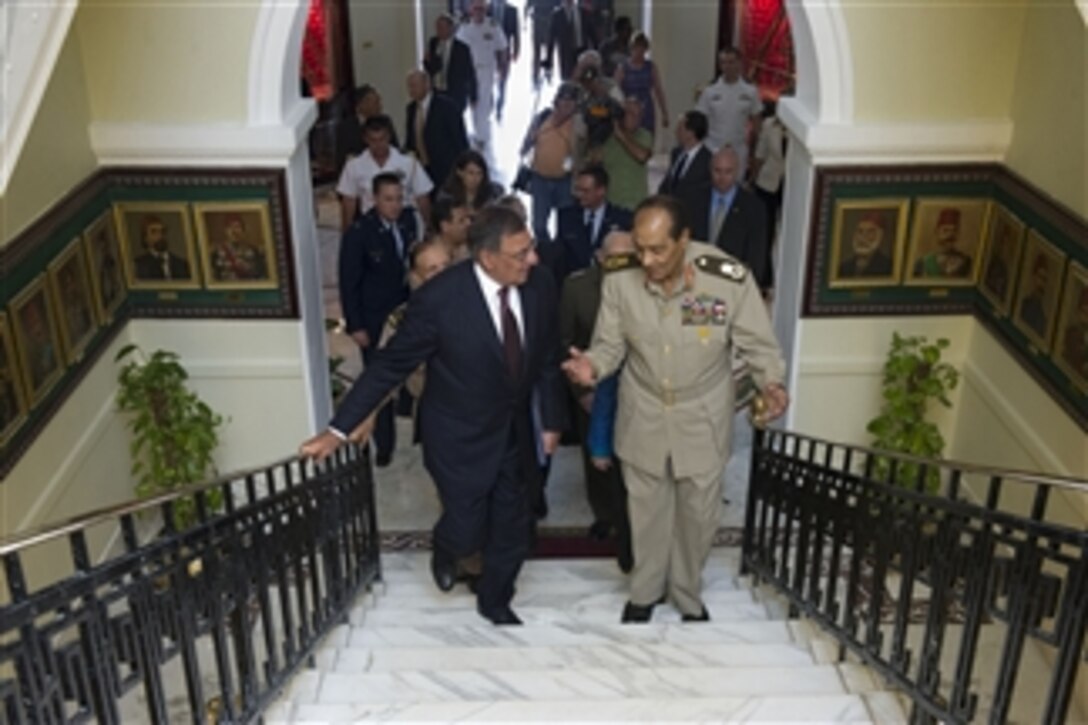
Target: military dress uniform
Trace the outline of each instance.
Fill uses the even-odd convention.
[[[631,575],[631,603],[647,607],[666,594],[681,613],[695,617],[702,613],[701,576],[720,519],[723,472],[729,457],[734,409],[733,351],[747,364],[759,388],[784,381],[784,364],[758,288],[743,265],[711,245],[689,241],[682,281],[668,296],[659,285],[649,282],[634,256],[610,258],[605,266],[627,266],[605,276],[601,305],[588,358],[599,381],[622,366],[614,438],[615,453],[621,461],[628,490],[635,565]]]
[[[490,118],[493,107],[497,74],[501,72],[497,54],[507,52],[507,40],[502,28],[488,17],[481,24],[470,20],[462,24],[457,33],[457,37],[469,47],[474,65],[477,82],[477,97],[472,109],[474,133],[477,143],[484,144],[489,142],[491,133]]]

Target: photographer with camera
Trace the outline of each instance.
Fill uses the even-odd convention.
[[[577,128],[579,165],[601,161],[602,148],[612,135],[616,123],[622,120],[624,114],[622,94],[615,83],[601,73],[601,56],[595,51],[586,51],[580,56],[575,76],[583,89],[583,99],[579,106],[579,119]]]

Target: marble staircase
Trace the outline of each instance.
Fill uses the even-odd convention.
[[[383,581],[356,603],[347,622],[331,632],[315,657],[315,667],[300,672],[265,716],[265,723],[336,723],[366,721],[693,721],[894,723],[907,721],[901,702],[866,667],[836,661],[836,649],[807,623],[787,620],[775,600],[763,597],[737,577],[737,550],[716,549],[707,568],[705,600],[712,622],[683,624],[671,605],[658,606],[649,625],[620,625],[619,616],[626,597],[626,580],[612,561],[600,559],[533,560],[522,570],[513,607],[526,624],[519,627],[494,627],[476,614],[474,597],[462,586],[444,595],[430,582],[428,552],[383,554]]]

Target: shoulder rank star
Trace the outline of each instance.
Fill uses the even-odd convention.
[[[603,261],[603,267],[606,272],[613,272],[641,267],[637,254],[633,253],[611,254]]]
[[[702,255],[695,260],[695,265],[699,270],[724,279],[739,282],[745,278],[747,271],[744,265],[737,261],[713,255]]]

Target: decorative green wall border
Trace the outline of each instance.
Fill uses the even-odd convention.
[[[298,319],[298,308],[284,171],[261,169],[219,170],[103,168],[82,183],[0,251],[0,480],[7,474],[130,318]],[[161,232],[167,257],[149,254]]]
[[[821,167],[815,177],[803,314],[812,317],[883,315],[974,314],[995,334],[1025,368],[1082,427],[1088,431],[1088,223],[999,164],[947,166]]]

